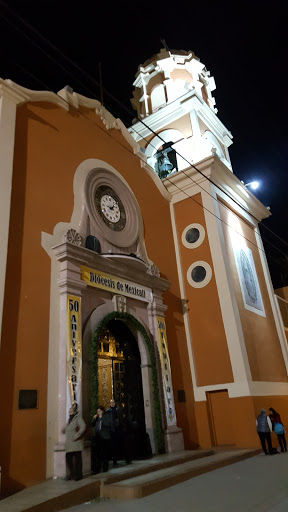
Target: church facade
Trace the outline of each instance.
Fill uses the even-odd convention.
[[[111,397],[115,398],[134,437],[134,457],[146,456],[145,445],[149,444],[153,453],[220,446],[257,447],[259,442],[255,429],[255,419],[259,408],[272,406],[288,414],[287,343],[278,304],[274,295],[258,225],[270,213],[238,179],[233,172],[228,150],[233,137],[218,118],[213,93],[216,83],[199,59],[191,52],[161,52],[139,67],[134,84],[132,104],[139,119],[128,129],[96,100],[89,99],[66,88],[57,93],[30,91],[8,80],[0,82],[1,231],[0,304],[1,332],[1,375],[4,388],[0,429],[2,483],[3,493],[10,493],[48,478],[65,475],[65,439],[62,432],[71,403],[77,402],[87,425],[100,402],[107,408]],[[84,456],[84,466],[89,472],[89,445],[88,441]]]

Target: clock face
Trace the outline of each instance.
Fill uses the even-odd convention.
[[[95,203],[97,211],[101,218],[108,227],[115,231],[122,231],[126,224],[126,213],[123,204],[121,200],[114,190],[110,187],[105,186],[101,186],[97,188],[95,195]]]

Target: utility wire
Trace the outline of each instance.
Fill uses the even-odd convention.
[[[216,218],[222,223],[225,224],[232,230],[240,236],[250,243],[260,251],[261,251],[269,257],[269,259],[274,261],[274,263],[282,269],[279,260],[277,260],[271,255],[260,247],[255,243],[247,238],[241,233],[239,232],[224,220],[211,211],[201,203],[196,200],[195,197],[191,196],[178,187],[173,183],[174,187],[175,186],[189,198],[193,200],[200,208],[205,210]],[[63,98],[61,98],[69,107],[73,109],[83,117],[93,124],[96,128],[101,130],[107,135],[115,141],[131,154],[135,158],[139,161],[139,157],[130,149],[119,140],[114,137],[108,130],[95,123],[91,118],[86,116],[81,110],[79,110],[73,105]],[[18,68],[25,73],[29,75],[38,82],[53,93],[54,91],[48,87],[46,83],[39,79],[33,74],[26,69],[24,69],[21,65],[17,64]],[[235,213],[228,209],[232,214],[236,216]]]
[[[17,13],[9,8],[9,6],[2,0],[0,0],[0,5],[4,6],[12,16],[17,18],[41,39],[73,66],[81,73],[98,86],[96,87],[100,87],[99,83],[87,72],[74,61],[71,59],[49,40],[44,36],[28,22]],[[261,221],[248,211],[231,196],[212,180],[203,173],[192,163],[176,151],[176,153],[207,180],[227,196],[236,204],[257,221],[259,224]],[[126,106],[107,90],[103,88],[104,93],[108,96],[130,115],[134,115]],[[264,224],[261,225],[263,227],[277,238],[288,247],[288,243],[277,234]],[[158,136],[162,142],[166,142],[161,137],[161,136],[154,131],[142,120],[138,119],[139,123],[140,122],[156,136]],[[28,37],[30,41],[37,45],[40,50],[44,51],[43,49],[27,36],[25,32],[23,33]],[[206,193],[210,193],[204,189]],[[167,43],[165,48],[168,48]],[[49,54],[45,54],[49,57]],[[56,62],[58,66],[60,65]],[[66,72],[65,68],[63,68]],[[93,96],[94,92],[92,92]]]
[[[26,25],[57,52],[61,54],[62,56],[82,73],[86,75],[89,79],[96,83],[97,86],[99,86],[98,82],[93,78],[84,70],[76,63],[68,57],[52,43],[21,17],[16,14],[8,8],[7,4],[1,0],[0,0],[0,4],[4,5],[12,14],[20,19],[22,23]],[[203,173],[192,163],[183,156],[178,152],[176,150],[176,154],[184,160],[207,180],[226,195],[241,208],[245,211],[259,223],[261,222],[248,211],[232,197],[225,191],[223,190],[208,177]],[[35,42],[24,32],[16,26],[12,25],[12,26],[18,30],[23,34],[49,58],[54,62],[61,68],[71,76],[75,79],[75,76],[60,64],[54,59],[41,47]],[[104,89],[103,89],[107,95],[111,98],[123,108],[131,115],[131,111],[110,93]],[[165,143],[165,141],[163,138],[149,127],[142,119],[138,119],[147,129]],[[216,198],[200,185],[196,182],[189,176],[183,171],[186,176],[200,188],[211,196],[213,200],[219,201]],[[193,197],[185,194],[199,204],[203,208],[207,210],[211,214],[218,218],[220,221],[225,223],[225,221],[203,206],[203,204],[198,203]],[[286,257],[286,254],[284,253],[277,247],[263,237],[263,239],[275,248],[275,249]],[[285,241],[281,239],[278,235],[264,225],[261,225],[266,228],[273,234],[288,246]],[[254,245],[260,250],[263,250],[260,248],[250,240],[245,237],[244,238],[248,241]],[[228,207],[221,202],[222,206],[226,207],[230,211],[231,211]],[[39,80],[33,75],[29,73],[35,79],[39,82]],[[42,82],[41,83],[47,88],[47,85]],[[4,18],[10,25],[11,26],[7,18]],[[132,129],[137,132],[132,124]],[[149,143],[145,137],[141,136],[145,140]],[[95,94],[94,91],[90,91],[90,93]],[[237,232],[240,236],[244,236],[242,234]],[[235,229],[230,226],[226,223],[231,229]],[[249,226],[252,230],[254,235],[254,230]],[[70,107],[73,106],[68,103]],[[92,120],[87,117],[90,121]],[[51,89],[48,87],[49,91]],[[124,147],[128,149],[125,145]],[[175,183],[172,184],[175,186]]]
[[[196,181],[183,170],[181,172],[185,174],[192,182],[209,195],[213,200],[220,204],[230,212],[232,212],[236,217],[236,214],[217,198],[213,196],[210,192],[205,189]],[[280,253],[287,258],[287,255],[271,242],[266,239],[267,238],[261,237],[266,241]],[[193,198],[193,196],[190,196],[185,192],[176,185],[174,181],[172,182],[168,175],[165,179],[172,183],[176,187],[183,193],[184,193],[189,197]],[[144,137],[141,137],[145,140],[157,151],[156,147]],[[233,229],[247,240],[252,243],[253,242],[242,235],[233,228],[227,224],[231,229]],[[176,153],[188,163],[190,162],[187,159],[177,152]],[[224,191],[219,187],[218,188],[231,199],[231,196]],[[252,232],[255,237],[255,233],[252,227],[248,225]],[[217,217],[217,218],[225,223],[225,222],[214,213],[210,212]],[[132,125],[131,128],[132,129],[139,135],[139,134]],[[248,212],[248,214],[257,220],[253,215]],[[199,172],[205,177],[206,177],[200,170]],[[197,170],[194,165],[192,167]],[[261,250],[263,250],[256,245],[255,245]],[[211,181],[208,177],[207,180]],[[203,206],[204,209],[208,210]],[[245,208],[242,209],[246,211]],[[260,221],[257,222],[260,224]]]

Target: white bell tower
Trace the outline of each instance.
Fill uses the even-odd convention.
[[[134,84],[133,98],[131,102],[139,117],[145,124],[137,121],[129,130],[134,139],[144,148],[148,164],[156,170],[156,159],[155,155],[164,143],[173,142],[172,148],[177,151],[177,166],[180,171],[214,154],[232,171],[228,148],[232,143],[232,135],[217,117],[217,110],[215,106],[215,100],[212,94],[216,87],[214,79],[192,51],[168,51],[162,48],[159,53],[154,56],[139,67]]]

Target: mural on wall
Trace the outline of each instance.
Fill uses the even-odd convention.
[[[257,275],[254,263],[253,255],[251,249],[244,244],[233,244],[233,248],[241,290],[245,308],[253,312],[262,316],[265,316],[264,308],[261,293]]]
[[[175,408],[173,394],[172,381],[171,370],[168,352],[166,328],[165,321],[164,317],[157,316],[158,345],[159,351],[163,383],[163,387],[165,403],[167,421],[167,425],[170,426],[176,425],[176,421]]]

